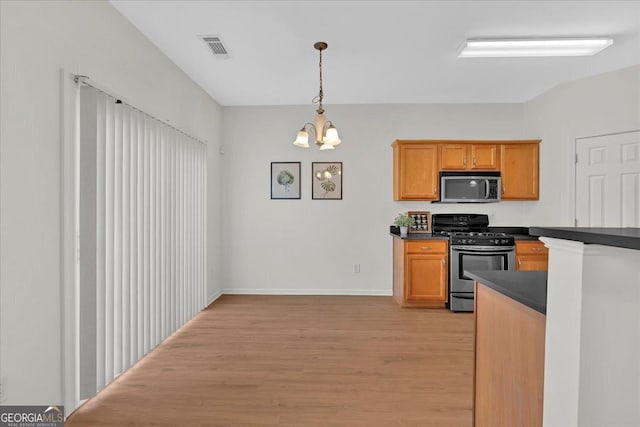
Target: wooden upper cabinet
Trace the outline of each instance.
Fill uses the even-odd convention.
[[[462,170],[467,169],[467,164],[469,155],[468,144],[442,144],[440,153],[441,157],[440,166],[440,170]]]
[[[394,200],[421,200],[430,201],[439,199],[439,171],[500,171],[502,179],[502,200],[539,200],[539,140],[511,140],[507,141],[493,140],[481,141],[475,140],[396,140],[392,145],[394,152]]]
[[[539,200],[539,141],[527,143],[509,143],[501,144],[500,163],[500,168],[502,180],[502,200]]]
[[[438,155],[438,144],[420,143],[406,141],[397,141],[393,143],[394,153],[394,200],[436,200],[439,198],[438,186],[438,172],[439,157]]]
[[[472,144],[470,147],[470,158],[471,160],[470,169],[477,170],[499,170],[499,149],[497,144]]]
[[[440,145],[441,149],[440,156],[441,159],[440,164],[440,170],[498,170],[499,166],[498,156],[499,150],[497,144],[474,144],[464,143],[454,144],[449,143]]]

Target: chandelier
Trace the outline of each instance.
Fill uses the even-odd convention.
[[[327,43],[323,42],[316,42],[313,47],[319,51],[319,95],[312,100],[313,104],[318,104],[318,109],[316,110],[315,123],[305,123],[298,133],[296,139],[293,143],[297,147],[309,148],[309,130],[313,130],[315,137],[315,144],[318,145],[320,150],[332,150],[337,145],[341,143],[337,130],[331,121],[327,120],[324,114],[323,103],[322,61],[322,51],[328,47]]]

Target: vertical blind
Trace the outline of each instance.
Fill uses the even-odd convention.
[[[81,398],[93,395],[190,319],[206,305],[206,145],[139,110],[91,86],[80,86],[80,185],[85,187],[80,193],[80,222],[85,219],[85,227],[81,227],[80,263],[81,267],[80,300],[80,326],[91,329],[80,334]]]

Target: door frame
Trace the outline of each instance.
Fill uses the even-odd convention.
[[[80,400],[79,391],[79,255],[79,175],[80,159],[79,110],[80,80],[76,81],[76,74],[61,68],[61,159],[62,175],[61,208],[62,212],[61,227],[61,308],[61,396],[66,418],[84,402]]]

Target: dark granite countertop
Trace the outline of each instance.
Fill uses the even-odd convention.
[[[390,232],[391,236],[399,239],[406,240],[443,240],[447,241],[450,239],[446,236],[440,235],[433,235],[429,233],[408,233],[407,236],[402,236],[398,233]]]
[[[508,227],[500,226],[498,227],[488,227],[489,231],[498,233],[499,232],[505,233],[513,236],[517,240],[529,240],[533,241],[538,240],[538,237],[529,235],[528,227]],[[448,240],[448,236],[439,235],[433,236],[427,233],[409,233],[407,237],[400,237],[399,228],[394,226],[390,226],[390,233],[392,236],[406,240],[430,240],[434,239],[441,240]]]
[[[530,234],[534,236],[544,236],[554,238],[569,240],[578,241],[588,244],[595,244],[640,250],[640,228],[612,228],[606,227],[602,228],[588,227],[530,227]]]
[[[512,227],[502,226],[488,226],[489,231],[499,233],[503,233],[511,235],[517,240],[539,240],[536,236],[529,235],[529,227],[516,227],[510,226]]]
[[[465,271],[465,275],[502,294],[516,301],[541,313],[546,315],[547,277],[547,271]]]
[[[513,235],[515,240],[518,241],[518,240],[523,241],[537,241],[539,237],[526,234],[511,234]]]

